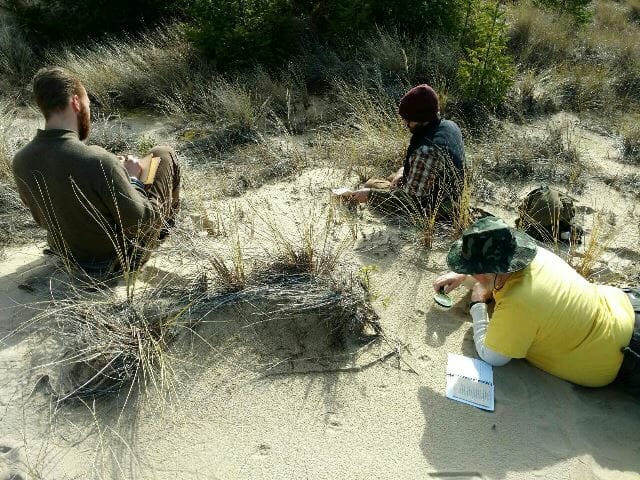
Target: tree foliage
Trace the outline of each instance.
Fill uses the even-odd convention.
[[[459,87],[462,98],[467,101],[480,103],[489,108],[495,107],[501,103],[513,82],[515,74],[515,67],[512,59],[508,53],[508,38],[504,12],[500,0],[468,0],[466,26],[462,33],[461,38],[465,55],[461,61],[458,72]]]
[[[191,0],[36,0],[0,0],[0,9],[4,9],[17,18],[23,29],[35,40],[42,44],[47,43],[65,41],[76,42],[98,37],[106,33],[136,32],[149,27],[168,17],[184,17],[190,7]]]

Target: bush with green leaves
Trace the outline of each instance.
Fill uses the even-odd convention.
[[[505,20],[505,14],[500,0],[468,0],[466,27],[462,34],[461,42],[465,53],[458,70],[458,76],[460,95],[463,103],[470,103],[479,104],[488,108],[495,108],[503,101],[507,92],[513,83],[515,74],[515,69],[512,59],[508,53],[508,32]]]
[[[247,65],[255,62],[267,64],[278,64],[287,59],[300,48],[304,30],[302,20],[295,10],[290,0],[194,0],[191,10],[192,24],[189,30],[191,39],[221,68]]]
[[[51,42],[70,41],[79,41],[94,38],[105,33],[113,33],[143,31],[166,18],[183,18],[187,12],[192,0],[139,0],[135,1],[125,0],[0,0],[0,10],[4,10],[12,14],[31,37],[44,45]]]
[[[408,0],[307,0],[303,5],[304,12],[311,20],[314,31],[326,34],[336,43],[343,44],[358,41],[360,37],[374,32],[376,28],[396,28],[408,34],[437,33],[455,35],[462,27],[465,0],[424,0],[419,2]]]

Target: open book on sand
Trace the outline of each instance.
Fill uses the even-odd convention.
[[[481,360],[450,353],[448,355],[446,393],[447,398],[453,399],[485,410],[494,411],[494,394],[493,371],[491,365]]]
[[[151,185],[154,181],[157,170],[160,163],[161,159],[160,157],[155,157],[151,154],[139,159],[139,163],[142,168],[142,171],[140,175],[140,180],[146,185]]]

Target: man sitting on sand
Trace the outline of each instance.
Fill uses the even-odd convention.
[[[90,128],[90,102],[86,91],[79,79],[71,73],[60,68],[41,69],[34,77],[33,88],[36,102],[45,118],[45,128],[37,131],[35,138],[15,155],[12,168],[20,197],[30,210],[36,222],[47,230],[50,249],[70,267],[79,267],[90,276],[99,276],[136,268],[148,258],[150,250],[157,242],[161,228],[171,224],[179,206],[180,169],[175,152],[169,147],[157,147],[151,150],[152,155],[161,159],[153,183],[146,187],[139,179],[142,169],[135,157],[120,158],[102,148],[85,144]]]
[[[486,217],[474,223],[450,249],[446,262],[453,271],[437,279],[433,287],[437,291],[444,287],[445,293],[455,289],[466,280],[475,280],[471,294],[470,312],[473,319],[474,342],[480,358],[495,366],[505,365],[512,358],[524,358],[540,369],[576,384],[591,387],[605,386],[615,380],[633,389],[640,390],[640,315],[636,312],[640,310],[640,289],[626,292],[614,287],[591,284],[563,260],[546,249],[537,246],[534,240],[525,233],[511,228],[497,217]],[[487,306],[493,299],[495,305],[490,321]]]
[[[429,86],[424,83],[409,90],[400,101],[399,113],[412,135],[405,159],[403,167],[386,179],[370,179],[365,183],[363,188],[354,192],[348,191],[343,193],[341,197],[360,203],[368,203],[373,207],[388,213],[417,213],[426,214],[435,213],[442,217],[450,217],[460,198],[464,182],[464,164],[465,160],[463,140],[459,127],[452,121],[441,118],[437,93]]]

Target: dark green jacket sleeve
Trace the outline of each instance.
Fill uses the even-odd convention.
[[[101,163],[104,169],[104,181],[100,187],[100,192],[103,203],[124,234],[129,238],[133,239],[145,232],[156,223],[157,214],[150,201],[143,192],[138,191],[132,184],[126,171],[115,156],[105,151],[101,159]]]

